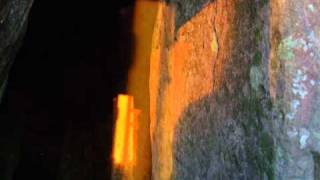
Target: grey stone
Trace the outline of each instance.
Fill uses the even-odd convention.
[[[0,3],[0,103],[1,101],[2,95],[4,92],[9,71],[14,59],[15,55],[16,55],[22,41],[23,36],[26,30],[28,16],[33,0],[1,0]]]

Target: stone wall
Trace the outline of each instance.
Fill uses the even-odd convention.
[[[319,160],[318,148],[319,144],[318,81],[318,56],[319,33],[317,17],[320,5],[317,1],[239,0],[191,1],[174,0],[163,3],[160,7],[154,32],[150,66],[150,106],[152,153],[152,179],[295,179],[315,179],[319,176],[315,169]]]
[[[1,0],[0,3],[0,101],[4,91],[9,71],[12,64],[14,58],[21,43],[21,40],[26,29],[28,15],[33,1],[31,0]]]
[[[320,42],[320,22],[317,17],[320,15],[320,2],[311,0],[305,1],[272,1],[270,5],[272,10],[270,32],[272,34],[271,41],[272,50],[270,53],[269,72],[270,82],[270,92],[276,108],[281,114],[281,118],[274,122],[278,133],[275,152],[276,158],[276,175],[277,179],[319,179],[319,174],[315,168],[319,166],[320,138],[319,134],[320,130],[319,97],[319,74],[320,56],[319,52]]]

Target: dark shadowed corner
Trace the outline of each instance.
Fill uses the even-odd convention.
[[[0,177],[17,180],[24,179],[61,179],[66,180],[109,179],[111,171],[111,157],[113,121],[113,99],[117,94],[126,92],[127,74],[132,54],[134,42],[132,31],[132,17],[133,1],[113,1],[106,3],[99,1],[86,2],[74,1],[63,2],[51,1],[35,1],[29,19],[28,29],[9,75],[8,83],[1,108],[1,119],[7,122],[1,132],[1,143],[0,158],[1,162],[0,171]],[[1,9],[0,16],[8,12]],[[15,0],[0,2],[5,2],[20,3]],[[16,3],[9,7],[18,7]]]

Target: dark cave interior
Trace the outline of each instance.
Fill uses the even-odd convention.
[[[27,179],[40,179],[44,180],[63,179],[91,179],[96,180],[109,179],[111,171],[111,152],[113,125],[113,99],[117,94],[126,92],[126,84],[127,74],[133,50],[134,38],[132,34],[132,27],[133,0],[109,1],[96,0],[83,2],[73,0],[69,1],[35,1],[30,14],[28,28],[21,48],[10,71],[8,85],[1,108],[0,116],[4,124],[1,128],[2,137],[12,144],[9,149],[12,153],[13,162],[4,162],[0,171],[6,178],[11,173],[14,180]]]

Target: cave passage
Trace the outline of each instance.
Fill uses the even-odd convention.
[[[25,179],[40,179],[44,180],[57,179],[70,179],[85,180],[89,179],[106,180],[111,176],[111,157],[113,126],[113,99],[117,94],[126,92],[127,74],[131,59],[134,40],[132,33],[132,22],[133,0],[118,1],[114,0],[106,3],[97,0],[83,2],[75,1],[35,1],[31,11],[28,28],[22,46],[10,72],[8,84],[1,110],[1,118],[6,124],[3,128],[13,133],[6,138],[14,144],[14,163],[6,163],[3,177],[16,180]]]

